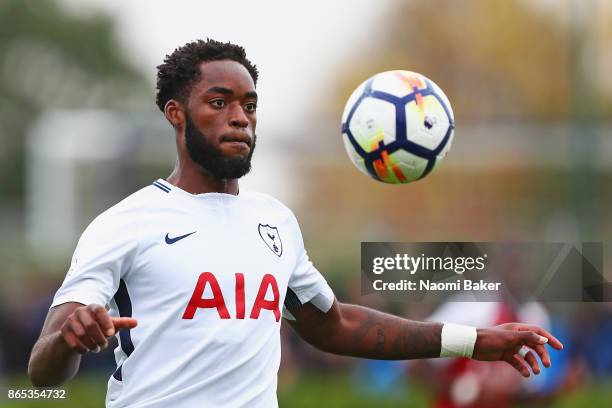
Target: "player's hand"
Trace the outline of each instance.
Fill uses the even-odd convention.
[[[60,330],[61,337],[70,350],[83,354],[91,351],[97,352],[108,347],[108,338],[114,335],[119,329],[129,329],[137,326],[137,322],[134,318],[120,317],[111,317],[104,306],[92,304],[93,305],[84,306],[77,308],[66,320],[63,324]]]
[[[517,323],[508,323],[489,328],[477,329],[477,337],[472,358],[476,360],[487,361],[506,361],[525,377],[530,377],[529,366],[535,375],[540,373],[540,367],[537,359],[534,354],[536,353],[545,367],[550,367],[550,356],[544,345],[546,344],[560,351],[563,347],[561,342],[545,330],[537,326]]]

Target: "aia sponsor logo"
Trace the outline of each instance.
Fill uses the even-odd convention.
[[[208,309],[215,308],[221,319],[228,319],[232,318],[219,284],[215,276],[212,272],[204,272],[199,275],[194,291],[182,317],[184,319],[193,319],[198,309]],[[277,323],[280,319],[281,315],[279,301],[280,303],[280,295],[277,282],[273,275],[269,274],[265,274],[262,278],[255,301],[249,314],[249,319],[258,319],[263,309],[272,312]],[[236,301],[235,310],[235,319],[246,319],[245,296],[245,277],[243,273],[235,273],[235,297]],[[212,293],[212,297],[204,298],[203,296],[207,286],[209,286]],[[273,300],[267,300],[265,296],[270,289],[273,295]]]

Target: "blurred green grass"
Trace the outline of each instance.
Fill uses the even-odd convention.
[[[278,397],[280,408],[302,408],[323,407],[346,408],[394,408],[427,407],[430,396],[424,390],[413,387],[401,398],[396,395],[364,394],[358,391],[350,375],[323,374],[319,375],[310,374],[301,376],[298,381],[279,387]],[[55,407],[96,408],[104,406],[107,378],[99,376],[81,376],[65,385],[67,399],[58,401],[48,400],[6,400],[7,389],[27,389],[31,387],[26,377],[16,377],[5,379],[1,384],[4,393],[0,399],[0,407],[15,408],[46,408]],[[603,384],[586,386],[575,392],[565,395],[554,402],[544,405],[551,408],[572,408],[585,407],[594,408],[611,406],[612,396],[612,382]],[[521,405],[521,407],[530,407],[536,405]]]

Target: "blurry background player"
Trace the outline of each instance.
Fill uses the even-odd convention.
[[[444,359],[423,361],[421,365],[415,365],[415,375],[430,378],[429,382],[434,388],[433,408],[466,408],[509,407],[516,403],[521,403],[551,400],[564,388],[563,384],[570,374],[567,361],[567,356],[556,353],[552,358],[554,362],[555,370],[547,370],[531,381],[526,381],[507,365],[496,362],[489,364],[463,358],[450,360]],[[528,286],[529,272],[521,255],[509,249],[503,256],[502,260],[496,268],[495,273],[504,278],[504,290],[493,293],[495,297],[486,302],[473,302],[473,295],[468,293],[460,294],[450,298],[432,313],[427,320],[432,321],[442,321],[475,326],[488,326],[520,321],[542,327],[548,330],[553,330],[550,316],[543,304],[523,297],[529,292]]]
[[[436,381],[429,382],[436,388],[436,401],[433,406],[437,408],[445,408],[466,407],[473,408],[496,407],[500,408],[510,406],[513,402],[527,399],[530,394],[537,392],[537,385],[527,384],[507,365],[496,362],[489,364],[483,364],[477,361],[464,359],[432,361],[432,376]],[[430,317],[430,321],[443,321],[478,326],[496,325],[516,321],[522,321],[549,329],[550,325],[548,314],[542,306],[534,302],[516,305],[506,299],[502,302],[461,302],[461,299],[452,299],[443,305]],[[545,377],[536,377],[533,382],[537,382]],[[555,370],[564,369],[555,365]],[[543,376],[548,374],[544,371]]]
[[[174,170],[167,180],[157,180],[101,214],[88,226],[78,243],[67,277],[55,296],[40,337],[33,349],[28,370],[33,383],[38,386],[59,385],[76,375],[82,354],[108,347],[108,337],[117,336],[120,344],[116,351],[117,369],[108,381],[107,406],[224,406],[267,407],[276,405],[276,375],[280,361],[280,321],[283,304],[285,317],[298,334],[315,347],[332,353],[375,359],[407,359],[463,356],[479,360],[507,362],[525,377],[540,372],[536,352],[546,367],[551,363],[545,344],[561,350],[562,344],[542,328],[517,323],[488,328],[411,321],[355,305],[338,303],[325,280],[308,259],[296,219],[288,208],[267,195],[238,190],[238,179],[248,173],[256,142],[257,70],[239,46],[210,40],[191,42],[169,54],[159,68],[157,105],[175,130],[178,158]]]

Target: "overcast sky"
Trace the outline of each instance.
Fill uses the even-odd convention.
[[[343,58],[377,40],[384,24],[381,20],[393,0],[336,0],[282,1],[278,0],[258,1],[178,1],[174,2],[143,0],[62,0],[63,4],[76,13],[89,13],[93,10],[104,10],[117,18],[119,39],[137,66],[153,81],[156,67],[163,59],[164,55],[190,40],[209,37],[219,40],[236,42],[246,48],[249,57],[260,68],[260,81],[258,87],[260,97],[259,125],[275,130],[284,128],[295,121],[300,123],[314,96],[329,88],[332,80],[338,74],[335,68]]]
[[[384,17],[395,0],[318,0],[300,1],[262,0],[206,1],[186,0],[173,2],[158,0],[60,0],[73,13],[86,15],[101,10],[115,17],[120,43],[134,63],[150,80],[153,87],[157,64],[161,63],[165,55],[184,43],[195,39],[208,37],[223,41],[231,41],[244,46],[250,59],[260,68],[258,88],[260,99],[258,110],[258,135],[265,135],[265,140],[260,138],[258,152],[254,157],[253,170],[240,184],[247,189],[263,191],[289,202],[299,199],[299,188],[295,188],[294,177],[289,174],[291,170],[292,151],[279,151],[275,143],[270,143],[275,136],[283,139],[285,147],[290,136],[296,134],[295,128],[308,129],[317,125],[306,122],[317,97],[324,97],[326,90],[333,88],[339,67],[344,58],[370,48],[384,30]],[[341,136],[338,130],[336,143],[341,146]]]

